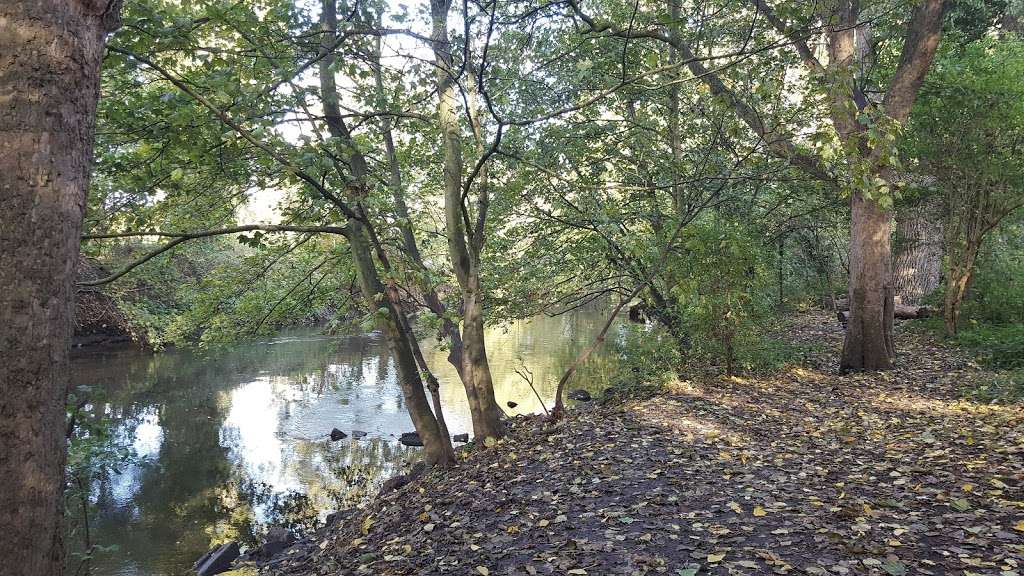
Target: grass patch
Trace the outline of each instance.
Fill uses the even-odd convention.
[[[1024,401],[1024,370],[1013,370],[994,374],[978,384],[964,391],[965,395],[972,399],[980,402],[1004,404],[1017,403]]]
[[[1007,403],[1024,401],[1024,324],[989,324],[972,321],[966,321],[957,336],[947,340],[971,353],[979,364],[993,372],[990,377],[964,391],[966,396],[975,400],[990,403]],[[943,336],[943,322],[941,318],[930,318],[914,321],[909,324],[911,329],[932,333],[941,339]]]

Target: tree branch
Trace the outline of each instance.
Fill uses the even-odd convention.
[[[98,286],[112,282],[122,277],[139,266],[189,240],[252,231],[279,232],[324,233],[343,235],[347,235],[347,229],[342,227],[322,226],[258,225],[245,225],[233,227],[187,233],[179,232],[143,231],[92,235],[86,235],[82,237],[83,241],[102,239],[154,236],[173,238],[171,241],[149,252],[106,277],[90,281],[78,282],[76,286],[85,287]]]

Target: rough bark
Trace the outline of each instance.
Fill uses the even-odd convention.
[[[456,109],[455,82],[447,23],[451,0],[431,0],[432,46],[435,58],[438,99],[438,120],[444,153],[444,192],[446,231],[449,255],[462,293],[463,309],[463,325],[462,329],[464,377],[472,382],[476,398],[469,398],[475,434],[479,437],[500,437],[505,432],[501,419],[502,412],[494,398],[493,384],[484,341],[483,305],[479,271],[479,250],[482,246],[482,231],[487,202],[485,188],[478,196],[476,233],[469,237],[469,215],[463,200],[463,174],[462,143]]]
[[[894,354],[892,338],[893,292],[891,281],[890,258],[891,213],[878,207],[877,202],[866,199],[857,191],[851,201],[852,221],[849,256],[850,264],[850,276],[849,291],[850,313],[840,366],[842,371],[887,370],[891,368]]]
[[[0,551],[4,574],[51,576],[63,573],[63,500],[65,449],[65,406],[68,383],[68,351],[73,321],[74,274],[90,172],[99,77],[105,34],[117,27],[117,3],[95,0],[6,0],[0,6],[0,247],[0,395],[0,533]]]
[[[869,198],[864,191],[854,191],[851,200],[850,276],[849,284],[851,312],[839,367],[845,371],[890,369],[895,355],[892,329],[894,304],[891,243],[892,214],[879,201],[877,189]],[[882,150],[870,148],[864,136],[866,128],[858,119],[858,110],[866,107],[869,102],[860,97],[854,70],[865,68],[861,60],[867,56],[857,43],[857,31],[860,26],[859,2],[847,0],[839,3],[836,13],[836,25],[829,33],[830,66],[837,72],[840,84],[833,88],[832,120],[853,162],[865,163],[874,175],[892,184],[895,176],[886,165]],[[926,0],[916,7],[908,25],[899,63],[882,103],[884,113],[899,124],[906,121],[925,75],[930,67],[940,38],[945,5],[943,0]],[[852,95],[857,107],[847,106],[845,100]]]
[[[897,212],[896,221],[896,234],[894,250],[894,287],[897,304],[910,306],[919,305],[923,298],[938,288],[942,274],[943,238],[943,221],[941,211],[941,196],[935,196],[918,203],[900,208]]]

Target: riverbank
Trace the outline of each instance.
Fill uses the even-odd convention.
[[[807,357],[805,364],[766,378],[721,378],[677,383],[657,397],[622,404],[578,409],[556,425],[537,417],[514,419],[511,432],[497,449],[474,453],[454,470],[436,471],[380,498],[347,521],[324,530],[319,538],[292,548],[290,556],[264,573],[277,575],[378,574],[770,574],[1018,574],[1024,562],[1024,413],[1019,406],[985,405],[962,399],[964,383],[987,377],[973,363],[923,337],[903,333],[900,366],[892,373],[842,376],[828,369],[828,355]],[[792,337],[834,346],[842,335],[822,316],[810,316],[793,328]]]

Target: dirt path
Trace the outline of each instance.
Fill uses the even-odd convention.
[[[904,336],[900,368],[890,374],[843,376],[809,367],[794,368],[771,378],[725,379],[679,384],[663,396],[618,407],[583,410],[553,427],[521,418],[500,448],[476,454],[454,471],[433,474],[377,501],[365,515],[331,532],[325,540],[294,552],[304,560],[280,565],[272,574],[593,574],[1004,574],[1024,574],[1024,409],[984,405],[958,400],[961,383],[983,375],[968,362],[915,336]],[[792,337],[834,346],[841,335],[823,316],[812,316],[794,326]],[[808,366],[825,365],[826,355],[808,358]]]

